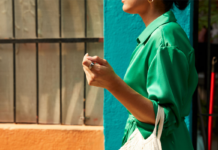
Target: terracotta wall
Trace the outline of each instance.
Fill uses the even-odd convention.
[[[104,141],[103,128],[102,126],[98,127],[94,126],[76,126],[54,125],[24,125],[4,124],[0,124],[0,150],[104,150]]]

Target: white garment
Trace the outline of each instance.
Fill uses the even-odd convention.
[[[162,148],[160,140],[163,128],[164,118],[164,109],[160,106],[158,104],[158,111],[157,116],[155,122],[155,127],[151,135],[146,139],[143,137],[137,127],[134,132],[131,135],[127,141],[119,150],[162,150]],[[158,134],[159,135],[156,135],[157,125],[159,123]],[[160,121],[160,124],[159,122]]]

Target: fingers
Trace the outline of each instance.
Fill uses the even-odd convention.
[[[83,66],[89,67],[92,62],[88,60],[84,60],[82,63]]]
[[[101,63],[97,63],[96,64],[94,60],[92,61],[87,58],[88,56],[88,52],[84,57],[82,62],[83,68],[86,74],[100,73],[101,71],[101,67],[103,67],[99,64]],[[90,70],[89,67],[92,62],[95,63],[95,64],[94,65]],[[99,57],[97,56],[92,57],[96,60],[99,60]],[[103,61],[101,59],[100,57],[100,61]]]
[[[86,56],[87,59],[93,62],[95,62],[101,65],[106,65],[107,61],[106,60],[99,57],[100,56],[96,56],[90,57],[92,56]]]
[[[88,52],[84,57],[83,60],[82,65],[88,67],[89,69],[89,67],[92,62],[96,64],[91,68],[94,68],[90,70],[94,70],[98,71],[99,70],[101,65],[106,65],[107,61],[106,60],[101,58],[97,56],[92,56],[94,57],[88,56]]]
[[[91,77],[92,72],[90,72],[90,71],[87,67],[83,67],[83,69],[86,75],[87,80],[89,80]]]
[[[96,80],[97,79],[97,75],[92,72],[89,71],[91,70],[86,67],[84,67],[84,70],[86,74],[86,77],[88,85],[95,86],[100,85],[98,84],[99,82],[100,81]]]
[[[99,64],[95,64],[90,71],[89,67],[92,61],[87,59],[88,53],[84,56],[82,63],[84,72],[85,72],[87,81],[88,83],[88,85],[94,86],[98,86],[99,81],[95,80],[97,79],[97,76],[96,71],[98,71],[98,69],[100,66]]]
[[[91,61],[87,59],[88,53],[84,56],[82,63],[83,66],[89,67],[92,62],[93,61]]]

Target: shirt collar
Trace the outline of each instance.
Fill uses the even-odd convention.
[[[147,39],[152,33],[152,32],[160,26],[166,23],[171,22],[175,22],[177,21],[174,14],[171,10],[170,10],[166,12],[151,22],[144,30],[139,36],[137,39],[137,42],[140,43],[144,43]]]

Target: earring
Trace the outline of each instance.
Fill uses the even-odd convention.
[[[149,3],[152,3],[154,1],[152,0],[148,0]]]

